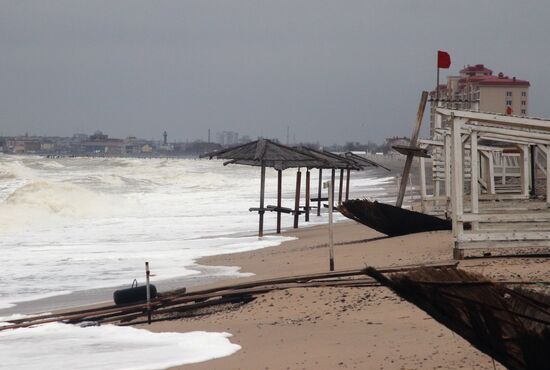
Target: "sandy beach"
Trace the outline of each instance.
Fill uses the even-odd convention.
[[[385,287],[347,288],[328,287],[324,288],[297,288],[260,295],[255,301],[239,306],[225,306],[196,317],[154,323],[140,326],[156,332],[170,331],[183,332],[196,330],[223,331],[233,334],[232,342],[241,345],[242,349],[232,356],[197,364],[178,367],[174,369],[437,369],[494,369],[492,359],[474,348],[463,339],[435,321],[421,310],[401,299]],[[386,266],[451,261],[452,257],[450,232],[433,232],[388,238],[362,225],[351,222],[342,222],[335,226],[335,257],[336,269],[361,268],[367,266]],[[243,272],[254,272],[253,276],[238,281],[328,271],[327,229],[325,225],[285,233],[298,238],[282,245],[249,252],[203,258],[199,263],[207,265],[241,266]],[[460,268],[482,273],[495,280],[550,280],[548,258],[493,258],[461,261]],[[232,281],[225,281],[217,284],[226,285]],[[496,362],[496,368],[504,368]]]

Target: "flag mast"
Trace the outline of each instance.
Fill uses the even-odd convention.
[[[446,52],[444,51],[438,50],[437,55],[437,73],[436,98],[437,106],[439,106],[439,92],[440,68],[447,69],[450,67],[451,63],[450,55]]]
[[[437,71],[436,90],[436,105],[438,108],[439,104],[439,83],[440,77],[439,58],[439,53],[438,51],[437,62]]]

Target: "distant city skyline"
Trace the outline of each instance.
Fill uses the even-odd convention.
[[[194,1],[163,3],[137,0],[110,2],[90,0],[85,2],[11,2],[3,4],[0,26],[0,44],[3,56],[0,60],[0,134],[70,135],[81,132],[91,133],[98,129],[115,137],[135,136],[150,139],[161,139],[164,129],[176,140],[207,140],[209,132],[233,131],[254,137],[272,137],[286,143],[288,125],[295,142],[318,141],[326,145],[351,141],[383,141],[385,137],[410,135],[421,91],[435,89],[435,53],[440,49],[450,52],[452,64],[448,74],[456,74],[464,65],[483,63],[500,72],[530,81],[529,115],[549,117],[550,76],[544,63],[550,56],[546,38],[550,29],[547,20],[550,4],[507,0],[478,2],[467,0],[452,4],[430,0],[369,2],[359,1],[334,2],[322,1]],[[429,123],[426,115],[422,133],[428,133]]]

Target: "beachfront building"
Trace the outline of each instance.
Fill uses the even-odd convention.
[[[437,89],[431,92],[431,133],[437,127],[441,127],[442,123],[436,121],[437,117],[434,113],[435,107],[464,110],[479,112],[504,114],[518,116],[527,116],[529,104],[529,93],[530,81],[522,80],[515,77],[510,77],[501,72],[493,76],[493,71],[482,64],[464,66],[458,76],[448,76],[446,84],[439,85]]]

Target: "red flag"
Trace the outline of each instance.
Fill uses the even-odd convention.
[[[450,67],[451,63],[450,55],[447,52],[438,50],[437,60],[437,64],[438,68],[448,69]]]

